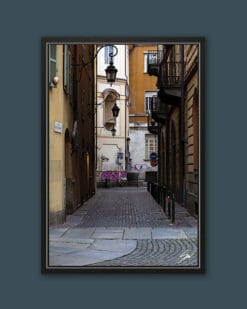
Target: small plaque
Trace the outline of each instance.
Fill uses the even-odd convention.
[[[62,133],[62,126],[63,126],[61,122],[55,121],[54,130],[54,131],[58,133]]]

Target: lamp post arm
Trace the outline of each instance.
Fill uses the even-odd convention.
[[[82,63],[80,64],[75,64],[77,65],[81,65],[86,66],[94,61],[98,54],[101,50],[102,49],[109,46],[112,46],[115,50],[114,52],[110,52],[109,54],[109,58],[110,56],[112,61],[112,58],[116,56],[118,53],[118,49],[115,45],[111,44],[106,44],[104,45],[103,45],[99,48],[97,50],[95,54],[91,60],[85,63],[82,57],[81,56]]]

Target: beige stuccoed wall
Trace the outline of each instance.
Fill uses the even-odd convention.
[[[104,103],[100,104],[103,100],[102,93],[104,89],[109,88],[109,84],[100,78],[98,78],[98,91],[97,96],[98,104],[97,113],[97,152],[98,170],[104,169],[107,170],[117,170],[120,168],[116,163],[117,152],[123,152],[125,158],[125,150],[126,128],[126,123],[128,119],[128,110],[127,110],[125,93],[126,81],[116,81],[112,88],[120,94],[120,98],[116,102],[116,103],[120,109],[119,115],[116,119],[116,136],[112,137],[111,131],[109,131],[103,128],[104,124]],[[106,156],[110,160],[102,166],[100,159],[101,155]]]
[[[51,213],[57,212],[61,212],[62,216],[64,211],[65,206],[64,204],[65,172],[64,168],[65,164],[65,150],[64,152],[65,144],[65,134],[66,128],[72,128],[72,117],[71,108],[68,97],[66,95],[63,89],[63,46],[59,45],[57,48],[57,76],[59,77],[59,81],[56,87],[49,87],[49,205]],[[55,121],[61,122],[63,126],[62,129],[62,133],[58,133],[54,131]]]
[[[185,104],[186,108],[185,113],[186,128],[187,144],[187,171],[191,174],[194,170],[194,138],[193,117],[193,96],[194,90],[198,85],[198,77],[196,73],[191,80],[189,82],[186,89],[186,100]]]
[[[128,69],[129,65],[128,60],[128,50],[126,46],[122,45],[116,45],[118,49],[118,53],[116,57],[113,58],[114,64],[118,70],[116,82],[111,85],[106,81],[105,73],[105,69],[108,65],[104,63],[104,48],[99,52],[97,60],[97,120],[96,124],[97,130],[97,171],[106,170],[118,170],[125,167],[125,163],[124,159],[121,167],[116,163],[117,153],[122,151],[125,158],[125,143],[127,134],[128,122],[128,111],[126,94],[128,79]],[[116,136],[112,137],[112,132],[104,128],[104,113],[105,105],[103,95],[104,90],[109,88],[114,90],[121,96],[116,101],[117,106],[120,108],[119,115],[116,119]],[[101,157],[102,156],[108,157],[109,161],[102,164]]]

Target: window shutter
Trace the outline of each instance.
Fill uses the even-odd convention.
[[[157,96],[157,92],[155,91],[145,91],[145,112],[148,113],[150,112],[151,108],[151,104],[153,96]]]
[[[148,55],[145,51],[144,56],[144,73],[147,73],[148,72],[147,67],[148,69]]]
[[[54,87],[55,86],[53,82],[53,78],[57,75],[57,49],[55,44],[49,44],[49,85]]]
[[[66,94],[69,95],[71,94],[71,61],[70,52],[68,48],[68,45],[65,45],[64,48],[64,64],[63,73],[64,79],[63,77],[64,83],[64,89]]]

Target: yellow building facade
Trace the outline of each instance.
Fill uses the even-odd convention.
[[[150,112],[151,104],[153,97],[157,96],[156,77],[148,75],[148,51],[156,51],[156,46],[150,45],[130,45],[129,48],[130,95],[129,114],[129,163],[128,165],[131,172],[139,173],[139,179],[144,180],[147,171],[157,171],[157,166],[151,165],[150,154],[158,151],[158,142],[157,135],[149,132],[148,129],[148,119]]]
[[[49,148],[48,152],[49,158],[49,178],[48,182],[49,186],[49,224],[57,224],[62,223],[66,220],[66,216],[70,214],[86,200],[94,194],[95,189],[94,162],[94,152],[95,150],[94,139],[94,66],[91,62],[86,68],[80,64],[82,58],[88,61],[93,54],[93,45],[65,45],[48,44],[48,115],[49,123],[48,132]]]
[[[157,91],[156,82],[156,77],[148,75],[147,66],[147,59],[148,51],[152,50],[156,50],[156,46],[148,45],[131,45],[129,49],[129,68],[130,76],[129,74],[130,83],[130,87],[131,103],[129,107],[129,123],[147,123],[147,112],[145,109],[145,92],[153,92]]]

